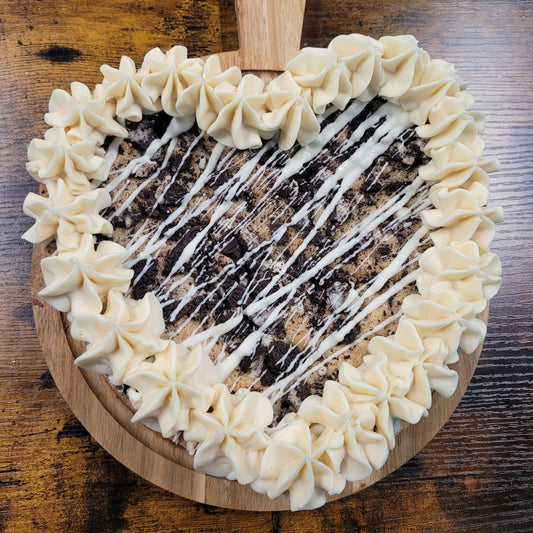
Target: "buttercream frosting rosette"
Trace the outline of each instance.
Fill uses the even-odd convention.
[[[447,366],[478,347],[485,336],[485,324],[477,318],[501,284],[499,260],[489,249],[502,210],[487,206],[488,174],[498,169],[498,161],[481,157],[483,117],[470,109],[473,103],[450,63],[431,59],[412,36],[383,37],[379,40],[355,34],[336,37],[327,48],[305,48],[286,66],[286,71],[266,86],[262,80],[235,67],[222,71],[217,55],[207,59],[189,58],[185,47],[177,46],[166,52],[150,50],[139,68],[125,56],[118,67],[102,66],[103,81],[92,92],[82,83],[73,83],[70,92],[54,90],[45,119],[50,128],[42,138],[30,142],[27,171],[48,190],[44,197],[29,193],[23,210],[36,221],[23,237],[33,243],[55,241],[56,251],[41,262],[46,285],[39,296],[71,319],[71,336],[87,343],[87,351],[75,360],[77,365],[108,375],[114,385],[127,385],[135,413],[133,417],[170,438],[183,437],[195,450],[194,466],[199,471],[237,481],[273,498],[288,494],[292,511],[322,506],[328,494],[340,494],[347,481],[362,480],[384,464],[395,443],[394,420],[415,424],[430,410],[433,390],[448,398],[456,389],[458,374]],[[405,298],[395,334],[373,337],[360,367],[341,362],[338,379],[325,382],[323,394],[306,397],[297,412],[287,414],[274,428],[272,404],[264,394],[244,389],[233,392],[223,383],[228,369],[213,363],[203,344],[184,345],[162,338],[165,326],[160,302],[152,293],[137,301],[127,295],[134,272],[123,265],[129,251],[110,240],[114,228],[99,213],[112,203],[108,193],[99,185],[107,179],[114,158],[105,138],[127,136],[125,121],[140,121],[144,115],[162,111],[174,118],[176,132],[187,131],[194,123],[221,144],[242,149],[261,147],[264,139],[276,139],[281,149],[311,143],[320,132],[319,115],[332,106],[343,110],[352,99],[368,102],[379,95],[405,111],[419,136],[426,141],[425,150],[431,161],[419,169],[419,178],[431,184],[431,207],[420,214],[425,228],[430,230],[431,245],[420,257],[416,278],[418,293]]]

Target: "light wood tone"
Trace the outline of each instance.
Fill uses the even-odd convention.
[[[40,265],[40,260],[48,255],[42,245],[35,245],[32,264],[32,298],[36,327],[46,361],[56,384],[75,415],[94,438],[112,455],[123,464],[152,483],[181,496],[203,503],[226,508],[253,511],[276,511],[288,509],[288,502],[282,497],[272,500],[265,496],[255,493],[250,487],[200,473],[193,469],[192,458],[185,450],[141,424],[130,422],[133,412],[126,400],[109,383],[106,377],[77,367],[72,361],[84,352],[84,344],[74,341],[69,334],[69,325],[61,314],[42,301],[37,294],[44,286]],[[427,418],[423,418],[418,425],[409,425],[398,434],[396,446],[383,467],[361,482],[347,483],[345,490],[339,495],[328,496],[328,501],[333,501],[366,488],[398,468],[422,449],[449,419],[463,395],[471,379],[481,352],[481,345],[473,355],[462,354],[459,362],[452,366],[459,373],[459,383],[455,394],[446,399],[434,393],[432,407]],[[488,315],[488,308],[481,317],[486,322]]]
[[[239,66],[244,71],[252,71],[259,75],[264,75],[264,71],[269,71],[267,78],[273,76],[277,72],[283,71],[287,62],[297,54],[300,48],[300,44],[305,6],[305,0],[235,0],[236,8],[239,50],[219,54],[223,68],[228,68],[233,65]]]
[[[170,493],[136,475],[101,448],[73,415],[48,371],[35,329],[30,294],[31,246],[19,237],[32,223],[20,209],[26,193],[38,187],[24,169],[29,139],[42,136],[46,126],[42,120],[52,90],[58,86],[66,90],[75,79],[92,87],[101,81],[100,64],[118,65],[121,54],[128,54],[139,66],[146,51],[158,45],[163,51],[178,43],[187,46],[191,57],[238,48],[234,6],[231,0],[114,0],[34,2],[6,0],[0,3],[0,38],[3,54],[0,70],[0,261],[0,532],[50,531],[149,532],[155,531],[273,533],[428,531],[446,533],[458,531],[525,532],[531,529],[532,404],[533,300],[533,182],[531,170],[533,147],[533,36],[531,29],[533,2],[522,0],[400,0],[396,2],[357,0],[307,0],[301,46],[326,46],[333,36],[354,31],[374,36],[412,33],[433,57],[451,60],[476,100],[475,109],[486,113],[486,155],[499,157],[503,170],[491,176],[491,204],[504,206],[505,222],[499,226],[492,248],[503,259],[504,285],[491,304],[488,332],[480,360],[466,393],[452,417],[427,446],[401,468],[365,490],[310,512],[250,512],[211,507]]]

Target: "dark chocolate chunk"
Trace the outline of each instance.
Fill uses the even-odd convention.
[[[219,307],[215,308],[213,313],[214,315],[215,320],[215,324],[220,324],[227,321],[228,320],[234,315],[234,311],[221,305]]]
[[[368,177],[363,186],[363,190],[365,193],[372,194],[376,194],[382,190],[382,185],[379,180],[380,179],[374,179],[372,175]]]
[[[377,251],[378,256],[387,257],[390,255],[391,251],[390,245],[386,244],[381,244]]]
[[[263,386],[269,386],[274,384],[276,380],[276,375],[272,373],[267,369],[265,369],[261,376],[260,381]]]
[[[163,306],[162,311],[163,309],[163,315],[165,322],[170,322],[172,313],[173,313],[180,303],[176,301],[173,301],[167,305]]]
[[[246,373],[250,371],[252,362],[253,360],[251,356],[244,356],[239,363],[239,368],[242,372]]]
[[[343,340],[344,344],[350,344],[354,342],[360,334],[360,324],[356,324],[345,336]]]
[[[225,296],[227,305],[234,308],[238,306],[245,292],[245,287],[238,285],[234,285],[231,289]]]
[[[173,240],[177,241],[176,244],[168,254],[166,260],[167,258],[163,271],[163,275],[168,275],[171,271],[173,266],[179,259],[186,246],[190,243],[202,228],[200,226],[184,227],[182,232],[177,232],[180,236],[177,240],[174,236]]]
[[[128,131],[128,138],[134,147],[144,152],[154,140],[162,137],[168,127],[169,124],[172,117],[169,116],[164,113],[158,113],[153,115],[145,116],[141,122],[126,121],[126,128]]]
[[[176,206],[181,203],[182,199],[188,192],[186,188],[177,181],[174,181],[169,187],[165,194],[163,200],[163,204],[171,206]]]
[[[301,400],[302,400],[309,396],[310,394],[310,388],[307,382],[300,382],[295,388],[295,393],[297,397]]]
[[[168,206],[163,204],[164,203],[159,203],[153,208],[150,214],[150,218],[157,220],[164,220],[170,216],[171,212]]]
[[[283,233],[279,239],[277,240],[277,244],[280,245],[286,245],[289,241],[289,237],[287,229],[285,228]],[[272,237],[282,226],[282,223],[271,223],[271,233]]]
[[[207,183],[210,186],[214,189],[218,189],[228,182],[232,178],[232,173],[228,169],[224,169],[224,170],[216,174],[212,174],[209,179]]]
[[[139,211],[135,211],[129,208],[128,207],[120,216],[115,216],[110,219],[114,227],[119,228],[124,228],[129,229],[138,224],[143,217],[143,216]]]
[[[285,372],[289,367],[292,361],[297,355],[297,351],[296,347],[281,341],[272,341],[267,349],[264,361],[265,366],[274,374],[279,374]]]
[[[157,260],[153,260],[148,268],[137,281],[137,278],[145,267],[147,261],[145,261],[141,268],[140,262],[133,266],[134,274],[133,295],[135,299],[141,299],[148,292],[155,290],[157,287],[158,265]],[[135,267],[137,267],[137,273],[135,268]]]
[[[247,250],[247,245],[243,238],[238,234],[236,235],[231,235],[231,236],[222,249],[222,253],[236,262],[243,257]]]
[[[298,186],[296,182],[292,180],[288,180],[283,182],[276,192],[277,196],[284,198],[289,198],[294,195],[298,194]]]
[[[252,322],[246,317],[244,317],[237,327],[233,330],[234,336],[239,338],[243,338],[243,339],[249,335],[253,332],[255,328]]]

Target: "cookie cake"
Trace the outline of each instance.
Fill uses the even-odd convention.
[[[193,453],[195,470],[248,485],[271,498],[286,494],[293,510],[315,508],[325,503],[326,494],[340,494],[347,481],[362,480],[384,464],[403,424],[416,424],[431,408],[433,391],[447,397],[457,389],[457,373],[448,366],[480,346],[487,328],[478,317],[501,285],[500,261],[489,249],[501,211],[487,205],[489,173],[498,169],[498,161],[481,157],[483,120],[450,63],[430,58],[411,35],[373,39],[355,33],[334,38],[327,48],[304,48],[270,84],[235,67],[223,70],[217,57],[189,58],[185,47],[149,50],[139,68],[125,56],[118,67],[102,66],[103,81],[92,90],[76,81],[70,91],[54,90],[45,119],[51,129],[29,144],[27,170],[47,191],[42,195],[28,193],[23,210],[36,221],[23,238],[50,245],[51,254],[40,262],[45,284],[39,296],[68,317],[71,337],[88,345],[74,363],[104,375],[131,400],[133,422],[141,422]]]

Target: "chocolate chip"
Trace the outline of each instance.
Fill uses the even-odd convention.
[[[169,187],[165,194],[162,202],[166,205],[176,206],[182,202],[184,196],[188,193],[186,188],[178,182],[174,181]]]
[[[253,360],[251,356],[244,356],[239,363],[239,368],[242,372],[247,373],[250,371],[252,363]]]
[[[275,374],[279,374],[285,372],[289,367],[293,359],[296,355],[296,348],[287,343],[280,341],[274,341],[268,346],[264,360],[264,363],[271,372]]]
[[[274,384],[276,380],[276,375],[272,373],[267,369],[265,369],[261,376],[260,380],[262,385],[265,386],[269,386]]]
[[[158,263],[155,259],[144,273],[143,273],[141,278],[137,280],[137,278],[146,265],[146,260],[139,262],[133,266],[134,274],[134,280],[133,291],[133,295],[135,299],[141,299],[146,293],[156,289],[157,287]]]
[[[236,262],[243,257],[247,250],[247,246],[245,241],[241,236],[237,234],[238,235],[231,235],[231,236],[222,249],[222,253]]]

